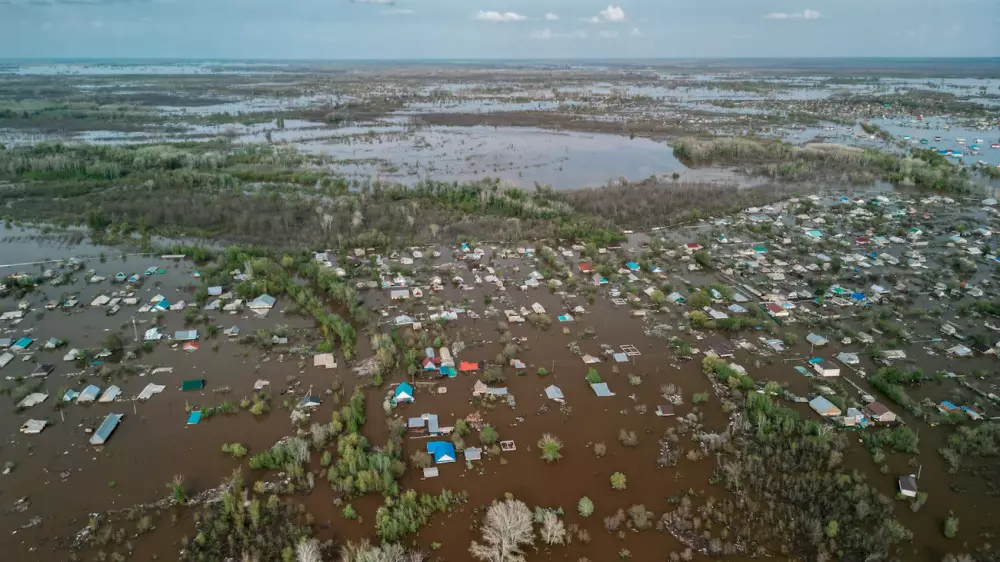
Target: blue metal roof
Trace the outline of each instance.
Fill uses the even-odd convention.
[[[115,414],[113,413],[108,415],[91,437],[90,443],[94,445],[102,445],[116,428],[123,417],[123,414]]]
[[[435,462],[438,463],[455,462],[456,458],[455,446],[452,443],[443,441],[427,442],[427,452],[433,456]]]

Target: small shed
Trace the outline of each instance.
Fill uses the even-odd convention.
[[[900,494],[906,497],[916,497],[918,493],[918,488],[916,479],[914,475],[906,475],[908,476],[903,476],[898,479],[898,486]]]
[[[198,339],[199,335],[197,330],[182,330],[175,332],[173,339],[177,341],[193,341]]]
[[[47,425],[48,422],[45,420],[36,420],[32,419],[25,422],[20,428],[20,433],[31,435],[40,433]]]
[[[101,393],[101,388],[93,384],[82,390],[81,394],[75,398],[77,402],[94,402]]]
[[[610,391],[610,390],[606,382],[601,382],[599,383],[592,383],[591,386],[593,390],[598,397],[607,397],[614,396],[614,393]]]
[[[477,461],[481,460],[482,449],[478,448],[466,448],[463,452],[464,456],[467,461]]]

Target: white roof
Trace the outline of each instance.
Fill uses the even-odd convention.
[[[48,422],[44,420],[36,420],[32,419],[27,421],[21,426],[20,431],[25,434],[37,434],[41,432],[46,426]]]
[[[138,396],[138,400],[147,400],[155,394],[162,392],[166,387],[163,385],[158,385],[153,383],[149,383],[140,393]]]

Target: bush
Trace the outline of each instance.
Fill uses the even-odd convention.
[[[490,425],[488,424],[483,427],[479,434],[479,437],[482,444],[487,445],[492,445],[496,443],[498,439],[498,434],[496,430]]]
[[[234,443],[230,444],[222,444],[222,452],[230,455],[235,458],[241,458],[245,457],[249,453],[246,447],[240,443]]]
[[[595,368],[589,368],[586,376],[586,380],[591,384],[596,384],[602,382],[602,380],[598,372]]]
[[[606,453],[606,445],[602,442],[598,442],[593,445],[594,454],[598,457],[603,457]]]
[[[542,450],[541,458],[547,462],[553,462],[561,458],[561,452],[562,444],[558,439],[558,438],[550,434],[544,434],[538,442],[537,446]]]
[[[358,518],[358,514],[350,503],[343,508],[342,515],[345,519],[350,520],[354,520]]]
[[[545,376],[549,374],[549,371],[543,367],[539,367],[536,373],[537,373],[538,376]]]
[[[638,439],[637,434],[633,431],[629,431],[624,429],[620,429],[618,438],[622,445],[630,447],[634,447],[638,445]]]
[[[627,489],[627,479],[626,475],[620,472],[616,472],[610,476],[610,482],[613,489],[621,491]]]
[[[955,537],[959,529],[959,518],[950,511],[948,516],[945,520],[943,526],[943,532],[944,536],[950,539]]]
[[[629,384],[632,386],[639,386],[642,382],[642,377],[637,375],[629,375],[628,378]]]
[[[707,392],[703,392],[701,393],[694,393],[692,397],[692,404],[699,404],[704,403],[708,401],[709,396]]]
[[[583,517],[588,517],[593,514],[595,507],[592,501],[588,497],[584,496],[579,500],[578,505],[578,513]]]
[[[421,450],[417,450],[411,454],[410,459],[411,464],[414,468],[421,469],[429,467],[433,464],[433,459],[431,455],[425,451]]]

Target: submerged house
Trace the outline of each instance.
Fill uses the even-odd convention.
[[[110,436],[112,432],[116,429],[124,415],[111,413],[106,417],[97,430],[95,430],[90,439],[90,443],[93,445],[103,445]]]
[[[840,368],[835,365],[831,362],[828,362],[818,357],[816,358],[810,359],[809,364],[810,363],[814,371],[821,376],[826,377],[835,377],[840,376]]]

